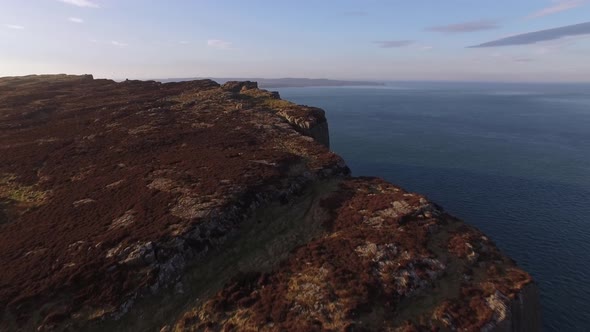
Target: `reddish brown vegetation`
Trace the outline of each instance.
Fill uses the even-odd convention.
[[[454,249],[465,245],[459,239],[481,237],[480,233],[443,213],[421,196],[407,193],[379,179],[363,178],[347,180],[341,184],[341,189],[322,202],[332,215],[328,234],[298,249],[274,273],[245,276],[228,285],[214,297],[186,313],[174,327],[179,331],[221,330],[225,329],[282,331],[365,330],[429,331],[444,327],[474,332],[486,324],[493,324],[494,312],[485,298],[497,291],[510,299],[531,281],[530,277],[498,253],[497,249],[488,241],[486,250],[497,255],[498,261],[468,261],[463,253]],[[477,280],[463,281],[462,273],[478,268],[484,266]],[[418,301],[425,293],[432,298],[427,306]],[[453,270],[462,265],[464,270]],[[447,251],[447,244],[453,248]]]
[[[0,196],[0,239],[0,304],[5,320],[11,317],[19,324],[28,320],[32,312],[44,304],[51,303],[41,314],[48,323],[68,316],[71,311],[87,306],[119,306],[136,290],[152,283],[159,271],[121,264],[116,255],[108,255],[111,249],[150,241],[162,241],[180,234],[216,211],[240,202],[245,209],[250,196],[286,186],[293,165],[303,165],[299,173],[344,168],[341,159],[321,146],[302,137],[281,117],[263,103],[265,99],[240,95],[209,80],[164,84],[154,82],[94,80],[91,76],[33,76],[21,78],[0,78],[0,177],[11,177],[16,187],[30,188],[47,193],[47,200],[33,208],[21,209],[10,193]],[[260,96],[273,97],[270,93],[259,91]]]

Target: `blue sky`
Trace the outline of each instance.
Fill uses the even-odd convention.
[[[405,80],[550,81],[590,81],[590,0],[323,0],[274,1],[256,0],[245,1],[117,0],[0,0],[0,76],[40,73],[93,73],[96,77],[119,78],[215,77],[299,77],[349,79]]]

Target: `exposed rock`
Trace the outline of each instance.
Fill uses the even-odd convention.
[[[329,151],[328,125],[323,110],[282,101],[278,94],[258,89],[256,82],[228,82],[222,86],[209,80],[162,84],[157,82],[96,80],[89,76],[58,75],[0,79],[0,242],[0,331],[56,330],[163,331],[190,330],[421,330],[433,328],[467,331],[539,331],[538,293],[531,277],[498,251],[486,236],[450,216],[425,198],[375,178],[351,178],[344,160]]]
[[[96,201],[92,199],[88,198],[84,199],[83,199],[73,202],[73,204],[76,208],[77,207],[84,205],[95,203],[96,203]]]

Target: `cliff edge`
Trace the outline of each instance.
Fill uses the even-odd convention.
[[[255,82],[228,82],[222,86],[211,80],[170,83],[147,81],[116,82],[85,76],[54,75],[0,78],[0,266],[0,330],[13,331],[312,331],[316,330],[391,331],[457,330],[464,331],[540,331],[538,291],[530,275],[501,253],[487,236],[453,217],[423,197],[376,178],[353,178],[342,158],[329,151],[328,124],[323,110],[282,101],[278,93],[260,90]]]

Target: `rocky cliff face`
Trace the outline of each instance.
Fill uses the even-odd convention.
[[[323,110],[282,101],[277,93],[258,89],[255,82],[229,82],[221,86],[209,80],[162,84],[154,82],[94,80],[91,76],[59,76],[0,78],[0,222],[0,330],[14,331],[45,330],[89,331],[314,330],[390,330],[539,331],[538,295],[531,277],[498,251],[486,236],[449,215],[425,198],[375,178],[351,178],[343,160],[329,151],[328,127]]]

